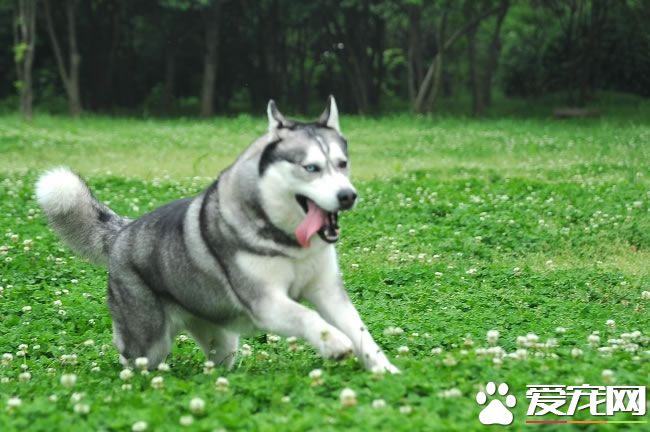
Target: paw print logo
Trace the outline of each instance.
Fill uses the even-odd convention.
[[[497,391],[497,385],[493,382],[489,382],[486,387],[486,391],[479,391],[476,396],[476,400],[479,405],[483,406],[491,399],[489,403],[482,410],[479,415],[479,421],[485,425],[491,425],[495,424],[502,425],[510,425],[513,421],[514,417],[508,408],[513,408],[516,404],[516,397],[508,393],[509,387],[505,382],[498,385],[498,394],[505,397],[505,404],[500,400],[495,398]]]

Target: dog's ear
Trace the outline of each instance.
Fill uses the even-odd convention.
[[[323,125],[335,129],[339,133],[341,133],[339,122],[339,114],[335,99],[331,94],[328,98],[327,106],[324,111],[321,115],[319,121]]]
[[[287,121],[278,109],[274,101],[275,100],[270,100],[267,107],[267,114],[269,122],[269,131],[275,130],[287,125]]]

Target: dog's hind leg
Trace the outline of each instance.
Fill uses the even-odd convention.
[[[229,369],[233,366],[239,345],[239,335],[222,327],[216,325],[199,319],[195,319],[187,323],[187,329],[201,347],[205,354],[208,360],[212,361],[218,366],[223,366]]]
[[[108,303],[113,319],[113,340],[120,354],[120,361],[125,365],[139,357],[146,357],[148,361],[148,367],[152,369],[156,367],[165,360],[171,349],[172,340],[176,332],[176,328],[166,307],[163,300],[156,295],[136,273],[121,271],[118,277],[109,275]]]

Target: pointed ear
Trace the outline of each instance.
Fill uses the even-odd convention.
[[[278,109],[274,101],[275,100],[270,100],[267,107],[267,114],[269,122],[269,131],[271,131],[282,127],[288,123],[287,121]]]
[[[331,94],[328,99],[327,107],[321,115],[319,121],[322,125],[335,129],[339,133],[341,133],[339,122],[339,114],[335,99]]]

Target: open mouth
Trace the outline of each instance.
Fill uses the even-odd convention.
[[[296,195],[296,200],[304,211],[306,215],[304,219],[297,228],[295,232],[297,240],[303,248],[309,247],[311,238],[316,232],[325,242],[334,243],[339,239],[338,212],[328,212],[321,208],[313,201],[302,195]]]

